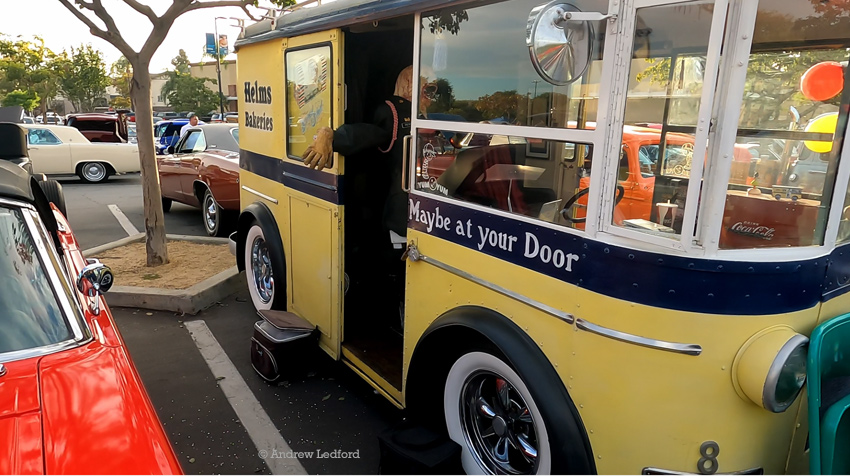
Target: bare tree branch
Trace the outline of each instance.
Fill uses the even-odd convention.
[[[249,0],[216,0],[204,2],[197,0],[192,2],[185,11],[199,10],[199,9],[219,7],[224,7],[228,6],[239,7],[254,21],[259,21],[260,19],[255,17],[247,8],[249,5],[253,5],[253,2]]]
[[[91,34],[105,40],[117,48],[128,59],[137,54],[123,39],[117,32],[113,32],[105,31],[98,26],[78,8],[71,4],[69,0],[58,0],[62,5],[87,26],[89,27]],[[76,0],[79,6],[93,11],[94,6],[92,2],[86,2],[82,0]]]
[[[186,8],[195,0],[173,0],[172,4],[164,14],[153,22],[153,28],[148,38],[138,54],[146,63],[150,60],[164,40],[176,19],[186,11]]]
[[[124,2],[138,12],[148,17],[153,24],[158,18],[154,11],[148,6],[142,4],[135,0],[123,0]]]

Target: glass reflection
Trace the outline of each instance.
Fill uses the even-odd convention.
[[[549,83],[537,73],[532,65],[526,41],[529,12],[545,4],[537,0],[516,0],[508,2],[466,9],[448,9],[427,13],[422,20],[420,71],[423,77],[435,85],[434,100],[426,112],[429,119],[566,128],[591,128],[595,126],[601,71],[602,48],[606,22],[591,22],[593,31],[591,63],[580,79],[569,85],[556,86]],[[609,4],[604,0],[578,0],[570,3],[582,11],[606,12]]]

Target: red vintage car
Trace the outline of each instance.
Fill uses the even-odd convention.
[[[4,277],[0,292],[0,458],[0,474],[178,474],[181,468],[102,295],[112,285],[112,275],[108,267],[94,260],[85,260],[65,217],[47,201],[34,179],[20,167],[4,161],[0,164],[0,242],[0,274]]]
[[[239,160],[238,125],[225,123],[195,126],[187,131],[174,146],[169,146],[167,155],[157,155],[163,207],[167,213],[174,201],[201,208],[204,226],[209,236],[224,236],[227,230],[223,223],[225,213],[230,212],[235,213],[239,211]]]

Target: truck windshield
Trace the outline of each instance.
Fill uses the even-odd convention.
[[[0,205],[0,276],[4,277],[0,290],[0,356],[4,353],[40,347],[65,341],[72,337],[71,329],[57,301],[32,236],[20,210]]]

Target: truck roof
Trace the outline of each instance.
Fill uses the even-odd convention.
[[[335,28],[347,26],[357,23],[375,21],[409,14],[426,9],[437,8],[447,4],[458,5],[457,0],[346,0],[348,1],[333,2],[313,7],[295,9],[275,18],[275,29],[271,30],[272,20],[265,20],[246,27],[244,36],[235,43],[236,50],[243,45],[265,41],[276,38],[285,38]]]

